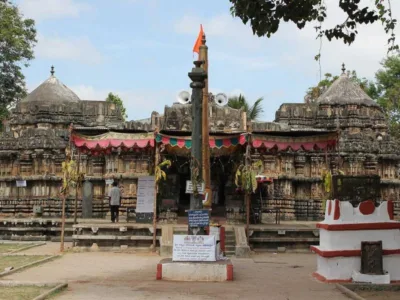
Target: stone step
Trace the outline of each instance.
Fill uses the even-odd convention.
[[[319,238],[317,237],[312,238],[296,237],[286,237],[282,236],[284,237],[250,237],[250,242],[265,243],[274,243],[291,242],[302,243],[315,242],[319,242]]]
[[[23,235],[25,236],[12,236],[11,235],[10,240],[17,241],[46,241],[46,236],[29,236]]]
[[[71,237],[75,240],[153,240],[153,236],[125,236],[107,235],[74,235]],[[161,236],[156,236],[156,239],[159,240]]]

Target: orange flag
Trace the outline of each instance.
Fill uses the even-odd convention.
[[[204,34],[202,25],[200,25],[200,31],[196,41],[193,48],[193,52],[195,52],[199,54],[200,48],[200,47],[202,44],[202,40],[203,34]]]

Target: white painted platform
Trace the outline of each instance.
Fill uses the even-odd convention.
[[[167,258],[160,261],[160,262],[157,266],[157,274],[156,276],[157,280],[182,281],[191,281],[212,282],[233,281],[233,266],[231,260],[222,260],[214,262],[173,262],[171,258]]]
[[[379,275],[375,275],[363,274],[357,271],[353,271],[352,278],[353,282],[357,283],[361,283],[380,284],[390,284],[391,280],[390,278],[390,274]]]

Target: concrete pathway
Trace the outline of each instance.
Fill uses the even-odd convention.
[[[91,252],[93,253],[67,253],[62,258],[5,278],[3,280],[39,281],[69,281],[69,289],[56,298],[56,300],[78,299],[83,300],[92,300],[113,299],[117,300],[138,299],[188,299],[192,300],[203,299],[257,299],[280,300],[342,300],[349,299],[336,290],[334,285],[324,284],[315,280],[311,275],[315,268],[316,257],[311,254],[255,254],[252,259],[233,259],[235,282],[217,283],[198,283],[155,281],[156,266],[161,257],[153,254],[134,254]],[[59,244],[55,243],[25,251],[28,253],[39,253],[44,254],[57,252]]]

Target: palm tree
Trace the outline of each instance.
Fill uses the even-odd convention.
[[[258,119],[264,111],[261,104],[264,99],[263,97],[257,99],[251,107],[249,103],[244,96],[240,94],[239,96],[234,96],[229,98],[228,105],[229,107],[237,109],[243,108],[246,113],[247,113],[247,119],[250,120],[254,121]]]

